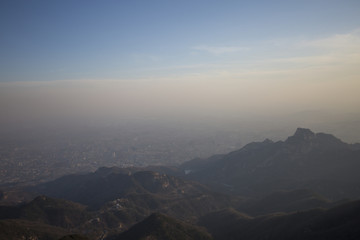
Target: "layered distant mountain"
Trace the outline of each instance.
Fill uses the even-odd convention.
[[[180,178],[161,173],[150,171],[138,171],[132,172],[128,169],[112,168],[101,168],[93,173],[78,175],[68,175],[53,181],[29,188],[30,191],[35,191],[39,194],[46,195],[51,197],[65,199],[83,204],[88,206],[92,209],[115,213],[114,219],[125,227],[138,221],[143,219],[153,212],[161,212],[182,219],[195,218],[210,211],[221,209],[230,205],[237,206],[244,201],[242,197],[230,196],[212,191],[208,187],[196,182],[184,180]]]
[[[262,142],[250,143],[241,149],[225,155],[215,156],[208,159],[197,159],[184,163],[181,167],[185,174],[187,179],[195,180],[205,184],[219,191],[238,194],[246,196],[263,196],[272,192],[281,190],[304,189],[310,189],[332,199],[353,198],[360,198],[360,144],[346,144],[332,135],[321,133],[313,133],[310,129],[298,128],[293,136],[284,141],[274,142],[268,139]]]
[[[284,141],[275,142],[268,140],[248,144],[241,149],[224,155],[216,155],[207,159],[197,159],[184,163],[180,167],[152,166],[144,168],[101,168],[91,173],[68,175],[52,181],[25,188],[28,192],[24,195],[21,188],[8,188],[0,193],[1,204],[10,203],[16,193],[24,196],[40,195],[31,201],[16,205],[0,206],[0,238],[9,239],[100,239],[104,240],[125,239],[281,239],[358,239],[360,235],[359,201],[349,201],[360,198],[360,144],[346,144],[330,134],[314,133],[310,129],[298,128],[295,133]]]
[[[115,235],[136,223],[143,220],[156,211],[170,216],[166,218],[161,215],[152,220],[163,222],[167,219],[174,218],[185,220],[194,223],[201,216],[209,212],[219,210],[231,206],[235,207],[244,202],[243,198],[235,196],[230,196],[213,192],[206,187],[196,182],[187,181],[176,177],[151,171],[131,171],[127,169],[113,168],[100,168],[96,172],[86,174],[65,176],[54,181],[27,188],[30,190],[53,197],[67,199],[68,201],[42,196],[38,197],[29,203],[18,207],[0,207],[0,218],[32,220],[55,226],[60,226],[68,230],[77,229],[78,233],[90,233],[98,238]],[[189,235],[186,239],[196,239],[203,234],[196,227],[173,221],[170,225],[166,225],[166,229],[182,226],[183,237]],[[165,234],[175,233],[181,234],[168,229]],[[199,239],[208,239],[209,234],[205,235]],[[90,207],[89,209],[74,202],[80,203]],[[166,236],[157,239],[171,239]],[[164,230],[155,230],[161,233]]]
[[[96,208],[100,207],[106,202],[134,194],[160,194],[174,197],[186,195],[197,194],[203,191],[208,191],[208,189],[200,184],[196,183],[190,183],[175,177],[150,171],[141,171],[133,173],[126,169],[114,167],[112,168],[99,168],[96,172],[92,173],[77,175],[68,175],[51,182],[39,185],[33,189],[42,194],[58,198],[62,198],[77,202]]]

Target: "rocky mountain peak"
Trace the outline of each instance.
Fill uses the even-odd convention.
[[[288,143],[296,143],[307,142],[311,141],[316,138],[316,134],[309,129],[303,128],[297,128],[297,129],[293,136],[287,137],[289,138],[285,141]]]
[[[275,143],[273,141],[267,138],[262,142],[265,144],[270,144]]]
[[[304,140],[309,140],[314,138],[315,137],[315,133],[310,130],[311,129],[301,128],[297,128],[297,129],[294,135],[293,136],[293,137]]]
[[[309,129],[303,128],[297,128],[297,129],[294,135],[289,137],[289,138],[285,141],[291,145],[295,145],[303,149],[304,151],[304,146],[309,150],[313,147],[321,148],[326,149],[340,149],[349,148],[348,144],[345,143],[341,141],[341,140],[330,134],[320,133],[316,133],[316,134]]]

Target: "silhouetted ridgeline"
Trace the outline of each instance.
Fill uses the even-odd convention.
[[[360,168],[360,144],[347,144],[329,134],[319,133],[315,134],[308,129],[298,128],[293,136],[289,137],[286,141],[273,142],[269,140],[249,144],[239,150],[228,154],[207,159],[199,159],[184,163],[181,167],[187,174],[185,178],[201,182],[219,191],[239,194],[245,196],[263,196],[272,192],[281,190],[304,189],[310,189],[334,200],[345,198],[360,198],[360,176],[358,172]]]
[[[239,150],[227,154],[214,156],[207,159],[197,159],[184,163],[180,167],[154,166],[143,168],[101,168],[91,173],[68,175],[52,181],[24,188],[29,196],[33,194],[41,195],[31,201],[17,205],[0,206],[0,239],[44,239],[48,240],[89,239],[117,240],[124,239],[274,239],[360,239],[360,202],[354,200],[360,198],[360,144],[347,144],[329,134],[314,133],[308,129],[299,128],[293,136],[288,137],[285,141],[273,142],[269,140],[249,144]],[[9,203],[9,194],[22,194],[20,188],[2,190],[2,203]]]

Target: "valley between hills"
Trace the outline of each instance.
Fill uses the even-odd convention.
[[[66,240],[71,239],[105,240],[166,239],[257,239],[360,239],[360,144],[348,144],[328,133],[315,133],[308,129],[298,128],[293,135],[282,141],[274,141],[267,139],[261,142],[253,142],[235,151],[206,158],[193,159],[176,166],[116,167],[100,167],[96,171],[71,174],[49,181],[33,184],[3,185],[0,194],[0,239]]]

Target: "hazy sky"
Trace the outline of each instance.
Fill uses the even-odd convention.
[[[3,0],[0,4],[0,108],[3,122],[27,118],[37,121],[45,116],[55,117],[68,116],[75,117],[116,116],[159,117],[164,116],[221,114],[225,116],[263,112],[275,114],[284,111],[292,112],[314,110],[357,112],[360,104],[360,0],[246,1],[185,1],[128,0],[118,1],[85,1],[63,0],[55,1]]]

